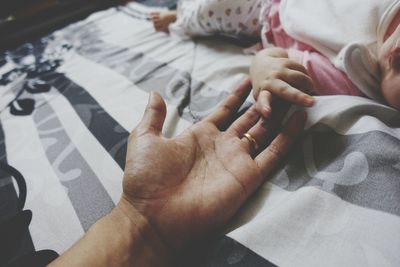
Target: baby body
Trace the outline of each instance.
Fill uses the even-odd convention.
[[[169,30],[189,36],[221,34],[239,36],[260,36],[264,47],[254,58],[250,71],[255,99],[268,110],[270,94],[278,95],[289,101],[306,106],[312,105],[313,101],[307,94],[324,95],[344,94],[348,95],[365,96],[385,103],[400,110],[400,0],[367,0],[357,12],[353,12],[360,2],[356,0],[329,0],[323,1],[303,0],[212,0],[182,0],[178,8],[177,21],[169,26]],[[283,49],[269,48],[273,45]]]

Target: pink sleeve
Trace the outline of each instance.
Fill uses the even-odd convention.
[[[314,83],[314,91],[315,95],[343,95],[364,96],[362,92],[353,84],[346,74],[334,67],[332,63],[324,56],[317,52],[302,51],[294,49],[288,49],[288,54],[289,58],[294,60],[305,66],[308,72]]]
[[[364,96],[362,92],[353,84],[346,74],[339,70],[325,57],[313,48],[312,47],[293,38],[286,33],[281,24],[279,14],[280,0],[272,0],[272,5],[267,19],[270,26],[269,30],[265,32],[266,38],[270,44],[287,49],[289,57],[294,60],[305,66],[314,83],[314,95],[343,95]]]

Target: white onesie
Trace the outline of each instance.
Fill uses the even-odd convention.
[[[390,23],[400,8],[400,0],[325,0],[321,1],[311,0],[282,0],[280,8],[280,16],[282,25],[286,32],[294,38],[310,45],[329,58],[335,66],[345,72],[358,88],[369,97],[381,102],[383,98],[380,92],[379,66],[377,60],[377,49],[383,41],[383,37]]]

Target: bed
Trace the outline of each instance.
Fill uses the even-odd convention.
[[[14,244],[17,249],[13,257],[40,250],[49,249],[61,253],[79,239],[90,226],[113,208],[120,196],[127,137],[141,118],[150,91],[159,91],[167,102],[168,112],[164,132],[165,136],[172,137],[210,113],[247,74],[251,56],[245,54],[242,47],[218,38],[184,40],[153,31],[147,13],[153,9],[136,3],[99,12],[40,39],[0,54],[0,155],[1,159],[0,188],[0,219],[9,219],[22,209],[33,211],[28,230]],[[308,116],[306,131],[285,164],[269,178],[226,228],[226,234],[209,245],[211,251],[203,266],[400,266],[400,115],[396,110],[364,98],[345,96],[318,97],[315,106],[307,110]],[[249,98],[245,106],[252,104]]]

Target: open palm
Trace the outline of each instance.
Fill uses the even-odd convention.
[[[302,130],[306,115],[301,112],[296,113],[289,121],[284,129],[267,148],[263,148],[269,132],[253,106],[231,124],[230,121],[246,98],[250,91],[250,84],[244,81],[213,114],[191,127],[175,138],[170,139],[163,137],[161,133],[166,114],[165,104],[160,95],[153,93],[142,120],[132,133],[129,141],[123,187],[123,199],[148,220],[155,229],[172,248],[178,250],[189,241],[212,232],[226,223],[237,211],[244,202],[264,180],[267,175],[275,168],[290,147],[298,133]],[[261,148],[257,148],[255,143],[243,136],[247,131]]]

